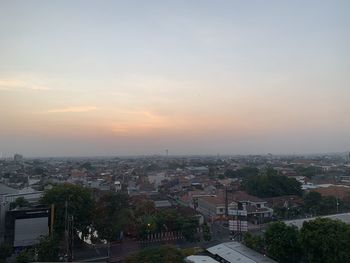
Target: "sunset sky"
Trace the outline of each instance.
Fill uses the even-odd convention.
[[[350,1],[304,1],[203,0],[93,1],[86,0],[34,1],[0,0],[0,153],[7,155],[21,153],[27,156],[76,156],[154,154],[164,154],[166,148],[170,154],[207,154],[305,153],[350,151]]]

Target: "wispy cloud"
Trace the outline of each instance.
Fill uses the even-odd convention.
[[[0,90],[26,90],[39,91],[50,90],[50,88],[46,87],[46,86],[35,83],[31,81],[27,81],[14,79],[0,79]]]
[[[45,111],[45,113],[81,113],[94,111],[98,109],[96,106],[76,106],[72,107],[66,107],[62,108],[52,109]]]

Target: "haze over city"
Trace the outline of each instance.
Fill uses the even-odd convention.
[[[65,156],[151,154],[164,154],[166,148],[170,154],[218,154],[343,152],[350,150],[350,68],[349,1],[56,1],[0,1],[0,105],[0,152],[11,155],[18,152],[27,156]]]

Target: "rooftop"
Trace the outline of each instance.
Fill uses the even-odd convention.
[[[219,262],[208,256],[196,255],[192,255],[190,256],[189,256],[185,258],[185,262],[192,263],[219,263]]]
[[[15,189],[7,186],[3,184],[0,183],[0,195],[13,194],[18,193],[18,190]]]
[[[321,216],[321,218],[327,218],[335,220],[339,220],[345,223],[350,224],[350,213],[344,213],[342,214],[337,214],[333,215]],[[312,217],[314,218],[301,219],[285,221],[286,224],[289,225],[293,225],[299,228],[300,229],[305,221],[310,221],[316,219],[316,217]]]
[[[238,242],[232,242],[222,243],[218,245],[208,248],[207,251],[213,255],[216,255],[229,262],[252,263],[277,263],[277,262],[251,249]]]

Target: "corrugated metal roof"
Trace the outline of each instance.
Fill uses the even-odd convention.
[[[211,253],[213,255],[217,255],[222,258],[229,262],[234,263],[234,262],[247,263],[277,263],[277,262],[249,248],[238,242],[228,242],[226,243],[222,243],[218,245],[208,248],[207,251]]]
[[[319,216],[322,218],[327,218],[335,220],[339,220],[345,223],[350,224],[350,213],[344,213],[342,214],[338,214],[323,216]],[[303,225],[304,222],[314,220],[318,217],[312,217],[314,218],[298,219],[294,220],[284,221],[287,225],[293,225],[299,228],[300,229]]]
[[[219,262],[208,256],[194,255],[190,256],[189,256],[185,258],[185,262],[192,263],[219,263]]]
[[[11,194],[17,193],[19,191],[15,189],[7,186],[3,184],[0,183],[0,195]]]

